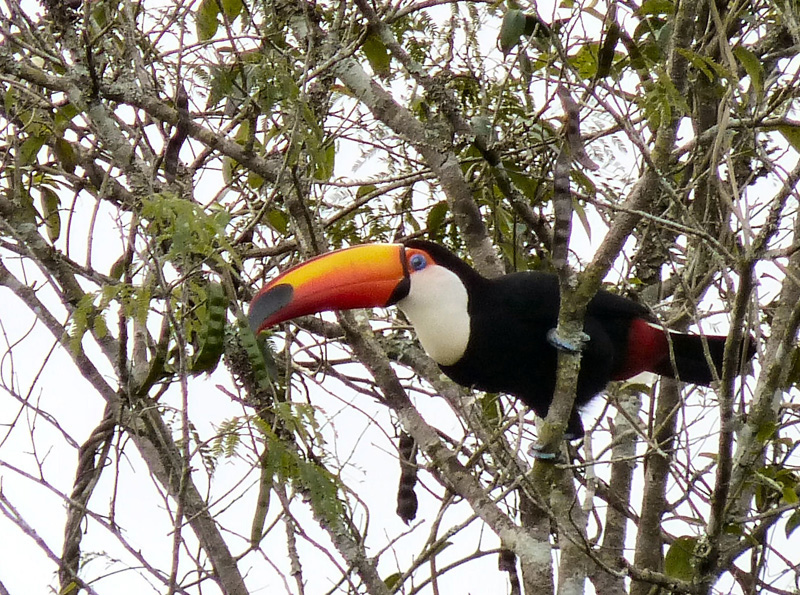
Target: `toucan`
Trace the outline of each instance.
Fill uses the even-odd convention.
[[[410,322],[426,352],[449,378],[465,387],[516,396],[542,417],[546,417],[555,389],[558,350],[565,347],[553,338],[560,304],[559,282],[555,274],[530,271],[518,272],[487,279],[446,248],[430,241],[415,239],[403,243],[358,245],[317,256],[278,275],[257,293],[249,308],[249,323],[255,333],[292,318],[328,310],[398,306]],[[665,329],[643,304],[601,289],[588,304],[583,329],[588,338],[583,347],[574,408],[565,433],[571,438],[580,438],[584,432],[578,411],[614,380],[625,380],[645,371],[699,385],[707,385],[721,376],[725,336],[700,336]],[[749,336],[740,349],[748,360],[756,351]]]

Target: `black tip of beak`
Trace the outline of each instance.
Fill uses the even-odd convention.
[[[280,284],[257,296],[251,304],[248,316],[249,325],[254,334],[257,334],[266,320],[289,304],[292,300],[294,290],[292,286],[288,284]]]
[[[407,275],[405,278],[401,280],[395,288],[385,306],[390,306],[395,304],[402,299],[408,296],[410,289],[411,284],[410,279]]]

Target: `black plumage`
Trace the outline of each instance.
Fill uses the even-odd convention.
[[[406,243],[407,247],[426,251],[436,263],[453,271],[464,283],[469,295],[470,339],[463,357],[453,365],[439,365],[443,372],[456,383],[484,391],[504,393],[518,397],[541,417],[547,415],[555,391],[558,350],[547,340],[548,332],[556,327],[560,302],[558,280],[555,275],[541,272],[518,272],[491,279],[482,276],[465,262],[441,246],[428,241],[414,240]],[[584,432],[577,410],[603,391],[610,381],[624,379],[646,371],[708,386],[721,373],[725,336],[702,336],[663,330],[646,306],[601,289],[587,305],[583,331],[590,337],[583,348],[574,409],[566,433],[579,438]],[[709,366],[703,345],[705,339],[715,371]],[[747,358],[751,357],[755,348],[749,343]]]

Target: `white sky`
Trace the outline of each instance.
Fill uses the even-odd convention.
[[[384,577],[405,566],[424,541],[438,509],[438,500],[421,487],[416,488],[421,503],[411,533],[394,513],[398,471],[391,416],[385,409],[329,379],[326,386],[331,395],[315,389],[311,402],[321,410],[320,419],[330,419],[323,429],[340,460],[348,460],[343,479],[367,505],[370,513],[368,543],[374,553],[391,546],[395,554],[382,556],[380,571]],[[65,515],[64,501],[34,480],[41,470],[46,482],[67,495],[72,490],[77,452],[50,422],[18,404],[6,391],[0,395],[0,489],[55,554],[60,554]],[[76,443],[82,443],[101,418],[105,403],[80,376],[62,350],[56,347],[41,371],[43,354],[52,349],[55,340],[7,290],[0,288],[5,312],[0,321],[9,348],[0,363],[0,378],[53,417]],[[115,521],[129,543],[153,565],[168,573],[172,547],[171,524],[163,497],[130,443],[126,445],[118,472],[106,470],[91,500],[93,510],[108,513],[112,497],[116,499]],[[234,554],[244,552],[255,502],[253,462],[237,458],[221,460],[209,489],[223,529],[227,530]],[[48,592],[56,586],[55,566],[32,539],[24,536],[4,515],[0,518],[0,551],[0,580],[12,595]],[[85,556],[97,551],[108,554],[87,563],[85,578],[116,572],[98,583],[99,593],[165,592],[163,585],[145,583],[144,572],[119,570],[136,562],[95,521],[89,520],[82,546]],[[190,416],[201,436],[211,439],[221,421],[249,414],[217,388],[217,383],[227,384],[225,372],[190,381]],[[267,559],[256,553],[247,554],[239,566],[252,593],[285,593],[289,567],[285,552],[285,531],[279,523],[264,546]],[[498,571],[494,554],[470,563],[439,579],[442,593],[507,592],[506,575]],[[104,210],[92,231],[95,244],[92,265],[106,273],[124,244],[116,221]],[[497,547],[498,539],[477,522],[454,538],[454,544],[436,559],[440,568],[476,549]],[[331,586],[329,577],[337,575],[311,543],[299,541],[308,593],[325,593]],[[442,399],[416,399],[424,418],[450,435],[460,436],[460,425]],[[593,238],[587,238],[580,224],[574,224],[573,248],[588,255],[599,240],[597,218],[592,219]],[[461,522],[472,514],[464,504],[448,509],[442,528]],[[292,508],[304,529],[316,526],[305,505],[297,501]],[[88,216],[73,218],[72,238],[86,238],[88,233]],[[344,158],[358,153],[339,149],[337,171],[350,176],[352,165]],[[30,282],[43,283],[38,272],[26,264],[25,275]],[[3,261],[15,274],[21,271],[19,264],[3,253]],[[441,494],[440,488],[425,472],[421,482]],[[325,547],[331,547],[322,530],[310,535]],[[179,408],[180,397],[173,389],[164,399]],[[78,261],[85,240],[72,245],[72,255]],[[34,476],[33,480],[23,477],[8,466],[13,465]],[[274,495],[268,525],[280,505]],[[78,207],[78,213],[88,213],[93,205],[86,203]],[[596,416],[602,409],[602,402],[590,407]],[[713,453],[716,444],[712,438],[705,450]],[[43,292],[42,298],[51,306],[55,300]],[[109,366],[104,372],[113,384],[114,376]],[[195,542],[190,530],[185,531],[190,543]],[[784,551],[800,545],[796,539]],[[120,564],[110,563],[109,558],[119,558]],[[665,527],[680,534],[681,528]],[[293,581],[287,588],[296,591]]]

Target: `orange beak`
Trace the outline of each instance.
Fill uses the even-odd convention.
[[[293,318],[325,311],[390,306],[407,295],[409,288],[409,274],[406,267],[405,248],[400,244],[368,244],[343,249],[315,257],[282,273],[258,292],[250,304],[249,315],[249,325],[256,334],[269,327]]]

